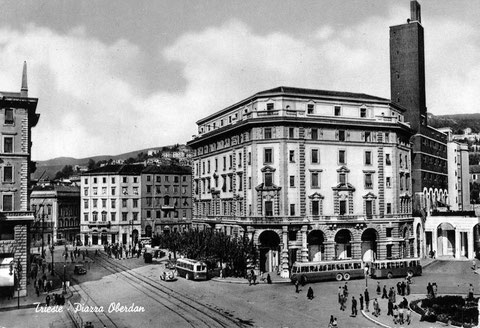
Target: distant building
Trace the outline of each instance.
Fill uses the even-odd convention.
[[[35,214],[35,220],[32,231],[32,247],[39,247],[43,244],[47,246],[53,245],[60,241],[72,243],[77,243],[80,239],[80,187],[68,185],[52,185],[48,186],[40,186],[34,187],[31,193],[31,203],[30,208]]]
[[[31,247],[28,241],[30,227],[34,219],[34,215],[29,209],[29,182],[31,166],[31,154],[32,138],[31,129],[36,126],[40,115],[36,113],[38,99],[28,97],[27,73],[27,66],[24,62],[21,88],[20,92],[6,92],[0,91],[0,128],[2,136],[0,158],[0,171],[1,175],[0,188],[0,262],[13,260],[15,267],[20,262],[22,270],[17,279],[9,275],[7,270],[2,270],[0,274],[8,274],[1,277],[2,284],[0,288],[10,288],[14,283],[19,289],[19,293],[15,292],[14,296],[26,296],[27,277],[30,267],[28,256]]]
[[[142,194],[142,235],[146,237],[171,231],[183,231],[191,226],[192,210],[191,169],[185,167],[171,166],[149,166],[144,169],[141,174]]]
[[[82,173],[81,184],[81,240],[86,245],[98,245],[110,243],[135,244],[140,237],[141,223],[141,173],[144,167],[143,165],[108,165]]]

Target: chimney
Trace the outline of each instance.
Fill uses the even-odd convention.
[[[421,7],[417,0],[412,0],[410,3],[411,17],[411,21],[421,23]]]
[[[28,97],[28,93],[27,74],[27,64],[25,60],[24,62],[22,76],[21,92],[21,97]]]

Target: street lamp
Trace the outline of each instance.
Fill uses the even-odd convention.
[[[64,258],[63,273],[63,294],[66,294],[66,262],[68,255],[68,249],[66,245],[65,246]]]
[[[54,247],[53,244],[50,248],[52,260],[52,269],[51,274],[52,276],[56,275],[54,273]]]
[[[14,262],[13,260],[10,264],[10,270],[9,274],[12,275],[14,274],[17,282],[17,308],[21,307],[20,306],[20,291],[21,287],[20,283],[21,279],[21,275],[23,270],[22,266],[20,262],[20,259],[17,259],[17,262],[14,266]]]

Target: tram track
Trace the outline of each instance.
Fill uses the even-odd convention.
[[[166,286],[167,283],[163,283],[141,274],[137,273],[134,274],[130,272],[131,268],[107,257],[107,255],[101,253],[96,258],[98,264],[113,273],[122,276],[126,282],[139,291],[174,313],[187,322],[190,326],[195,327],[205,326],[206,327],[247,327],[238,320],[208,305],[202,303],[173,289]]]

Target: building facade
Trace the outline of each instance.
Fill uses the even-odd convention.
[[[141,173],[144,167],[140,165],[108,165],[83,173],[81,177],[81,220],[80,227],[81,240],[84,245],[100,245],[109,243],[134,244],[139,240],[141,228]]]
[[[206,225],[233,235],[247,234],[259,248],[260,270],[269,272],[279,267],[285,277],[292,262],[326,259],[359,258],[369,261],[375,258],[408,257],[418,255],[413,231],[410,141],[413,132],[404,121],[404,108],[382,98],[362,94],[282,87],[258,93],[231,106],[198,121],[198,136],[188,143],[194,153],[193,195],[194,199],[193,225]]]
[[[1,192],[0,207],[0,263],[5,259],[13,259],[14,266],[23,270],[15,270],[14,278],[2,277],[2,281],[8,281],[7,286],[0,286],[0,289],[11,288],[10,284],[15,284],[17,291],[15,295],[25,296],[27,292],[26,286],[27,282],[26,276],[29,271],[28,255],[30,250],[28,238],[30,226],[34,219],[33,213],[29,211],[29,179],[32,166],[31,159],[31,148],[32,144],[31,129],[36,126],[40,116],[36,112],[38,99],[28,97],[27,73],[26,63],[24,63],[21,88],[21,92],[6,92],[0,91],[0,126],[1,136],[0,169],[1,176],[0,183]]]
[[[147,237],[151,237],[156,234],[166,233],[170,231],[183,231],[189,228],[191,224],[192,212],[192,191],[191,168],[186,167],[167,165],[169,166],[148,166],[143,170],[141,175],[142,195],[142,236]]]
[[[35,220],[32,229],[32,237],[31,241],[33,247],[39,247],[42,245],[53,245],[65,242],[79,244],[80,238],[80,187],[76,186],[52,185],[46,186],[37,186],[33,188],[31,195],[30,210],[35,213]]]

